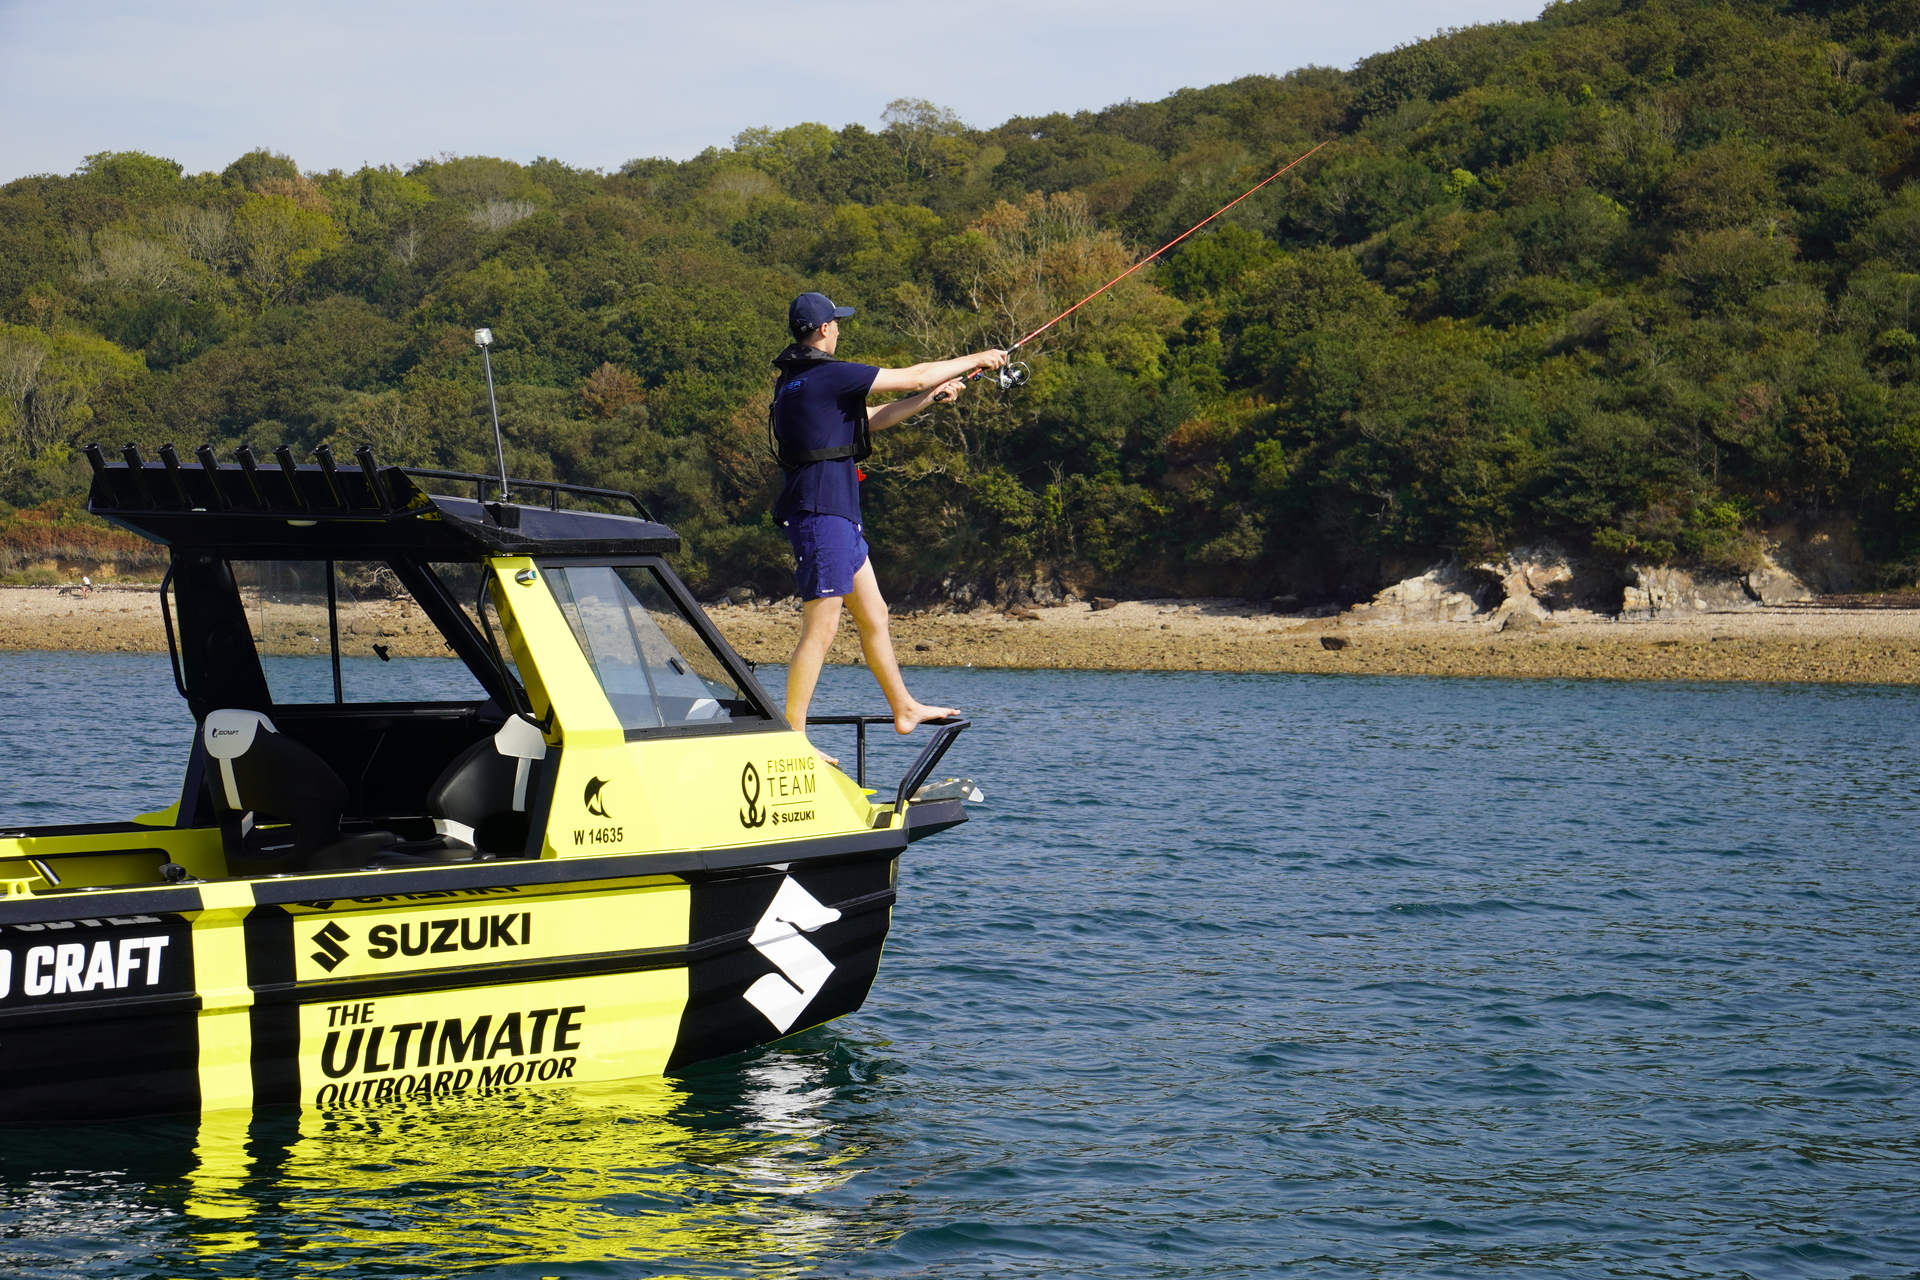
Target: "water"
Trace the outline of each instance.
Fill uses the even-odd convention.
[[[477,701],[486,698],[485,690],[462,663],[452,658],[383,660],[374,657],[341,656],[340,664],[343,701],[352,702],[400,701]],[[321,703],[333,701],[333,663],[329,655],[261,655],[261,663],[275,704]]]
[[[964,671],[914,672],[922,696],[959,701],[978,721],[950,758],[989,792],[970,825],[909,851],[887,964],[863,1012],[778,1046],[652,1083],[335,1118],[281,1114],[0,1132],[0,1271],[19,1276],[675,1277],[1912,1276],[1920,1264],[1914,825],[1920,693],[1904,689]],[[46,822],[168,804],[190,732],[161,663],[145,657],[2,655],[0,818]],[[830,670],[822,709],[872,708],[869,676]],[[895,777],[902,753],[888,745],[874,775]]]

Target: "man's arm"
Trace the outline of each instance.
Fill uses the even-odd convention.
[[[915,394],[933,389],[955,378],[962,377],[979,368],[998,368],[1007,362],[1007,353],[997,348],[947,360],[923,363],[901,369],[880,369],[870,389],[870,394],[901,393]]]
[[[874,431],[883,430],[902,421],[926,408],[938,394],[945,391],[947,400],[955,399],[965,390],[965,379],[955,378],[916,395],[904,397],[869,411],[869,428]]]

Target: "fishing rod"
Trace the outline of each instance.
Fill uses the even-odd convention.
[[[1327,139],[1308,150],[1236,198],[1083,298],[1006,348],[1006,353],[1010,355],[1102,294],[1160,257],[1174,247],[1331,143],[1334,139]],[[1025,363],[1010,363],[995,371],[995,381],[1005,392],[1024,384],[1028,378]],[[969,381],[980,378],[987,370],[977,369],[967,377]],[[936,402],[948,398],[943,394],[935,397]]]

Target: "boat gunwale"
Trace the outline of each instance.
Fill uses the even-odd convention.
[[[658,875],[698,874],[797,864],[814,864],[902,852],[913,838],[911,828],[887,828],[797,840],[714,849],[550,859],[503,858],[479,862],[275,874],[82,892],[37,893],[19,898],[0,898],[0,925],[162,912],[176,913],[213,909],[201,898],[200,885],[250,885],[254,907],[448,893],[477,888],[552,885]],[[112,906],[123,895],[137,899],[124,911]],[[92,908],[82,915],[71,908],[82,901]]]

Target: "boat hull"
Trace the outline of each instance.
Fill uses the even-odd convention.
[[[887,934],[903,832],[881,831],[824,840],[674,855],[488,863],[319,877],[304,876],[0,899],[0,1090],[7,1123],[64,1122],[276,1104],[350,1108],[436,1095],[642,1077],[752,1048],[859,1009],[873,981]]]

